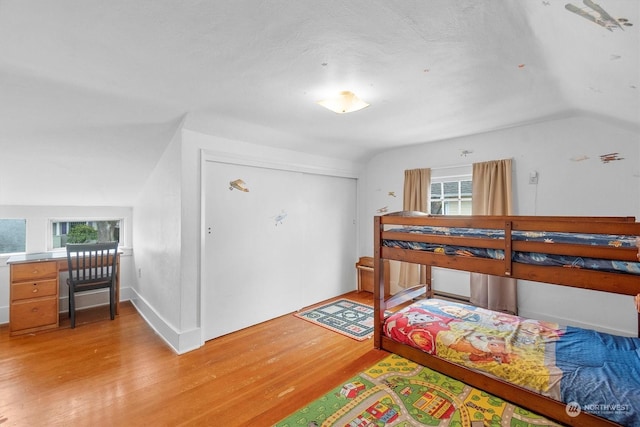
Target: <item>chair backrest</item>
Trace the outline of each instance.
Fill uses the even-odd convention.
[[[113,282],[116,274],[116,270],[117,250],[118,242],[108,242],[104,243],[80,244],[66,244],[69,276],[70,281],[77,285],[87,285]]]

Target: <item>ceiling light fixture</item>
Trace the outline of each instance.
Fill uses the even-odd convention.
[[[369,104],[363,101],[350,91],[342,91],[339,95],[316,102],[326,108],[339,114],[348,113],[357,111],[369,106]]]

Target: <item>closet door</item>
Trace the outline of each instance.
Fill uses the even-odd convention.
[[[295,311],[300,308],[355,289],[354,261],[356,256],[356,179],[304,173],[288,170],[206,161],[203,172],[203,260],[201,284],[202,327],[204,341]],[[239,179],[245,184],[230,184]]]

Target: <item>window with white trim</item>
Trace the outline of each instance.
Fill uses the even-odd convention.
[[[463,175],[463,176],[432,178],[430,190],[431,191],[430,202],[431,214],[438,215],[471,215],[472,207],[472,184],[471,175]]]
[[[441,215],[471,215],[472,211],[472,174],[461,174],[442,177],[432,177],[430,189],[431,193],[430,197],[431,213]],[[434,295],[441,298],[467,303],[469,302],[469,282],[468,275],[460,276],[458,271],[437,269],[433,272],[434,276]],[[438,286],[441,281],[442,285]]]
[[[0,254],[22,253],[26,251],[26,219],[6,219],[0,218]]]
[[[50,221],[51,237],[50,249],[57,249],[66,247],[66,243],[83,243],[120,241],[121,231],[121,227],[123,223],[123,219],[107,219],[103,220],[85,219],[70,219],[68,220],[54,220]]]

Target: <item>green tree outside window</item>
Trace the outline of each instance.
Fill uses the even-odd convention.
[[[72,227],[67,236],[67,243],[85,243],[96,242],[98,237],[98,231],[91,226],[79,224]]]

